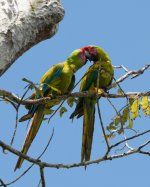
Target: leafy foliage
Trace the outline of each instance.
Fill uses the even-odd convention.
[[[133,119],[137,118],[139,115],[140,101],[141,100],[138,99],[134,100],[131,106],[131,110],[132,116]]]
[[[113,117],[112,122],[105,128],[111,133],[106,136],[110,136],[111,134],[111,138],[115,136],[112,136],[112,133],[117,132],[120,134],[122,133],[124,128],[128,128],[132,129],[133,127],[133,122],[136,118],[140,116],[140,111],[144,111],[142,112],[146,115],[144,116],[150,116],[150,105],[148,96],[145,96],[140,99],[139,98],[133,99],[129,99],[129,104],[125,106],[122,110],[122,112],[118,112],[118,114],[117,115]],[[110,139],[110,137],[107,138]]]
[[[59,111],[60,115],[61,118],[66,111],[67,113],[67,109],[65,107],[61,107]]]
[[[67,104],[71,107],[73,107],[74,103],[77,103],[77,99],[73,97],[69,97],[67,100]]]
[[[144,96],[142,99],[141,106],[142,104],[142,110],[143,110],[145,115],[150,116],[150,106],[148,98],[148,96]]]

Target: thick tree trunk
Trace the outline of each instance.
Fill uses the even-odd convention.
[[[13,62],[27,50],[39,42],[46,39],[51,37],[55,34],[57,30],[58,24],[62,19],[64,15],[64,10],[59,1],[60,0],[0,0],[0,77],[13,63]]]

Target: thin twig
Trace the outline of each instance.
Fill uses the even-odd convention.
[[[121,66],[112,66],[115,68],[120,68],[124,70],[125,72],[129,72],[129,70],[123,65],[119,65]]]
[[[11,146],[13,144],[15,136],[17,131],[18,123],[18,116],[19,108],[21,104],[22,101],[29,90],[31,88],[28,88],[25,92],[21,98],[19,103],[18,104],[16,108],[16,120],[14,121],[16,121],[14,130],[10,144]]]
[[[127,138],[124,131],[123,130],[123,134],[125,142],[125,146],[130,150],[134,150],[135,149],[131,147],[128,143]]]
[[[134,74],[131,79],[135,78],[140,75],[144,73],[144,71],[148,69],[150,66],[150,64],[148,64],[146,65],[136,73],[135,72],[135,76]]]
[[[125,140],[120,141],[115,144],[111,145],[110,148],[116,147],[121,144],[125,142],[126,141],[134,139],[145,134],[150,133],[150,130],[146,130],[148,131],[145,131],[141,133],[139,133],[135,135],[125,139]]]
[[[140,149],[139,153],[144,154],[150,156],[150,152],[142,151]]]
[[[37,187],[40,187],[41,181],[41,179],[40,179],[38,184]]]
[[[124,75],[118,79],[117,78],[117,83],[119,83],[123,81],[129,77],[132,76],[132,78],[134,78],[144,73],[144,71],[148,69],[150,66],[150,64],[146,65],[142,68],[136,71],[129,71]],[[107,88],[110,89],[112,89],[110,88],[115,87],[116,83],[115,83],[111,85]]]
[[[98,113],[99,117],[102,130],[102,131],[104,135],[105,141],[108,149],[109,151],[109,146],[110,148],[106,135],[105,130],[102,119],[100,109],[99,102],[97,98],[97,103]]]
[[[42,187],[45,187],[46,186],[45,183],[44,170],[44,168],[42,167],[40,167],[40,171],[41,181]]]
[[[7,102],[11,104],[16,111],[16,109],[17,107],[15,103],[8,98],[2,98],[0,95],[1,100],[0,98],[0,101],[5,102]]]
[[[64,103],[65,101],[66,100],[62,101],[62,102],[54,112],[49,118],[48,121],[48,124],[53,116],[54,116]]]
[[[1,178],[0,181],[1,185],[0,186],[7,187],[7,186],[3,181]]]
[[[144,144],[139,146],[138,149],[139,151],[143,148],[149,144],[150,144],[150,140],[144,143]]]
[[[126,141],[124,140],[110,146],[109,150],[107,150],[106,154],[102,157],[98,159],[89,161],[87,162],[78,163],[70,164],[53,164],[45,162],[42,162],[37,159],[32,158],[27,155],[22,154],[21,152],[13,148],[1,141],[0,142],[0,146],[14,154],[20,156],[26,160],[35,164],[39,166],[40,167],[44,167],[55,168],[59,169],[60,168],[68,168],[66,169],[77,167],[82,167],[88,165],[94,164],[95,163],[99,163],[108,160],[112,160],[117,158],[121,158],[125,156],[128,156],[132,154],[138,153],[142,154],[141,149],[142,148],[143,148],[150,143],[150,141],[149,141],[144,144],[140,146],[139,145],[140,149],[139,148],[132,150],[129,151],[122,154],[115,155],[109,156],[107,156],[111,149],[124,142]],[[130,140],[137,137],[141,135],[143,135],[149,132],[150,132],[150,130],[145,132],[144,132],[134,136],[126,139],[126,140]]]
[[[26,174],[34,165],[34,163],[32,164],[18,177],[14,180],[6,184],[7,186],[10,185],[14,184],[16,182]],[[53,130],[48,142],[45,147],[42,153],[38,156],[37,160],[39,160],[44,154],[49,146],[54,134],[54,127]]]

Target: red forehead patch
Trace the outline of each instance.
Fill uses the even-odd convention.
[[[91,46],[87,46],[81,49],[84,51],[87,50],[85,51],[90,51],[92,47]]]

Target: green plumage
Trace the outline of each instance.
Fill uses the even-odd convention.
[[[105,89],[111,84],[113,78],[114,70],[112,66],[111,61],[105,52],[100,48],[96,46],[92,47],[97,51],[97,55],[95,56],[95,60],[93,65],[89,67],[89,68],[86,72],[84,77],[81,82],[80,89],[81,93],[83,91],[95,91],[97,87],[98,88]],[[70,117],[73,119],[76,115],[77,119],[83,115],[83,128],[82,141],[81,162],[85,161],[89,161],[90,159],[92,144],[94,128],[95,116],[95,110],[96,98],[92,97],[94,98],[80,98],[78,99],[78,103],[75,109],[75,110]]]
[[[74,73],[80,68],[87,62],[87,59],[85,54],[83,48],[82,49],[78,49],[73,52],[69,57],[67,60],[62,63],[57,64],[53,66],[45,73],[41,79],[40,83],[40,87],[41,93],[35,93],[31,96],[32,100],[34,98],[39,98],[47,96],[50,94],[56,95],[65,94],[71,92],[74,86],[75,81],[75,77]],[[44,116],[47,112],[49,110],[55,105],[60,103],[60,100],[54,99],[49,102],[50,103],[37,105],[36,104],[31,107],[26,107],[29,109],[29,113],[21,118],[19,122],[32,118],[26,138],[21,152],[25,154],[26,154],[39,129],[42,122]],[[15,169],[20,168],[24,159],[20,157],[16,165]]]

